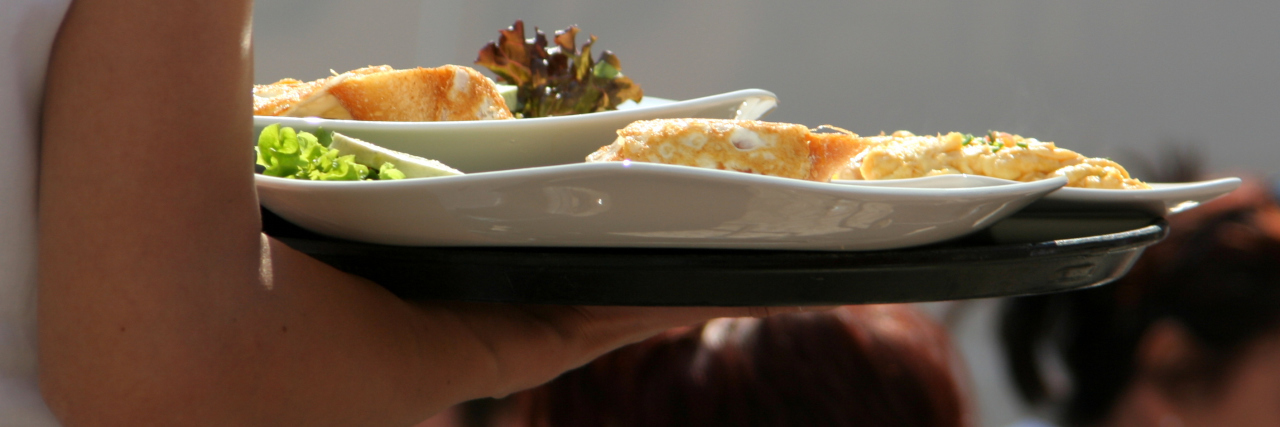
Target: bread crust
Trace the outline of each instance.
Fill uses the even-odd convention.
[[[505,119],[513,118],[505,102],[493,82],[472,68],[452,65],[438,67],[397,70],[384,65],[368,67],[310,82],[287,79],[271,85],[255,86],[255,115],[266,115],[380,121],[451,121]]]
[[[451,121],[497,119],[511,119],[512,115],[492,82],[473,68],[447,65],[442,67],[399,70],[351,77],[333,87],[330,91],[356,120],[405,121]]]
[[[351,76],[393,71],[392,67],[385,65],[371,66],[350,71],[341,75],[335,75],[308,82],[287,78],[268,85],[255,85],[253,89],[254,107],[254,114],[265,116],[287,116],[289,112],[305,100],[317,95],[336,82]]]

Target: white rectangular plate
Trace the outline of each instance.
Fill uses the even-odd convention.
[[[771,92],[759,89],[746,89],[716,95],[680,101],[645,96],[640,103],[623,103],[618,110],[576,115],[526,119],[440,122],[385,122],[261,116],[254,116],[255,135],[268,125],[277,124],[307,131],[322,127],[390,149],[436,160],[467,173],[513,169],[584,162],[585,157],[616,138],[616,131],[637,120],[668,118],[711,118],[752,120],[762,118],[776,107],[778,98]]]
[[[1149,183],[1154,188],[1147,190],[1116,190],[1063,187],[1030,204],[1025,210],[1029,212],[1070,214],[1083,213],[1110,214],[1136,214],[1163,217],[1193,208],[1200,204],[1227,194],[1239,187],[1241,179],[1233,177],[1205,181],[1181,183]],[[995,178],[972,175],[941,175],[929,177],[892,180],[866,181],[848,180],[832,182],[850,185],[905,188],[959,188],[984,186],[1016,182]]]
[[[1065,184],[1064,178],[1025,183],[1014,182],[973,188],[894,188],[832,184],[692,167],[632,162],[606,162],[531,168],[434,178],[391,181],[337,182],[302,181],[257,175],[257,185],[262,205],[289,221],[320,234],[369,243],[417,246],[532,246],[708,248],[822,250],[876,250],[916,246],[948,240],[981,230]]]

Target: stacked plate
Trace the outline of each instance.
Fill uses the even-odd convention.
[[[777,105],[776,96],[764,90],[746,90],[684,101],[651,98],[615,111],[576,116],[479,122],[398,123],[264,117],[254,119],[258,129],[276,123],[304,130],[322,127],[404,152],[438,160],[461,170],[467,175],[395,181],[317,182],[257,176],[257,186],[264,209],[264,230],[294,248],[349,273],[367,278],[408,299],[440,299],[549,304],[637,305],[808,305],[932,301],[1056,292],[1098,285],[1122,277],[1143,250],[1168,233],[1163,217],[1230,192],[1241,183],[1238,179],[1154,185],[1152,190],[1097,190],[1064,188],[1065,178],[1026,182],[960,175],[886,181],[839,181],[824,183],[699,168],[633,162],[583,163],[586,155],[613,141],[617,130],[636,120],[683,117],[760,119]]]
[[[257,176],[257,186],[263,206],[289,221],[318,234],[359,242],[409,246],[677,248],[865,251],[913,247],[955,239],[985,229],[1016,212],[1037,212],[1055,219],[1021,228],[1022,240],[1037,238],[1025,233],[1065,227],[1062,217],[1098,216],[1142,218],[1135,224],[1192,207],[1237,188],[1238,178],[1193,183],[1155,184],[1151,190],[1100,190],[1065,188],[1063,178],[1026,183],[964,175],[885,181],[841,181],[821,183],[715,170],[645,163],[582,163],[586,155],[613,141],[615,131],[636,120],[681,117],[760,119],[777,105],[776,97],[768,91],[753,89],[682,101],[646,97],[642,103],[627,105],[616,111],[561,117],[492,121],[405,123],[266,117],[255,117],[258,129],[274,123],[306,130],[322,127],[400,151],[442,161],[468,175],[402,181],[312,182]]]

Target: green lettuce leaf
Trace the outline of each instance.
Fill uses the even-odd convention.
[[[380,180],[384,180],[405,179],[406,175],[401,171],[396,168],[393,164],[386,162],[381,165],[379,169],[378,178]]]
[[[332,181],[346,181],[363,180],[369,177],[369,167],[354,162],[355,155],[339,156],[337,150],[328,150],[314,162],[315,166],[309,173],[309,178],[313,180]]]
[[[273,176],[291,178],[305,178],[313,166],[311,161],[323,153],[314,149],[312,145],[316,145],[314,137],[309,138],[305,137],[300,139],[298,133],[291,128],[281,128],[277,125],[271,125],[264,129],[259,138],[257,149],[258,163],[265,167],[263,174]]]
[[[328,181],[372,179],[369,167],[355,162],[355,155],[339,155],[339,151],[327,148],[333,139],[333,131],[318,129],[315,134],[273,124],[264,128],[259,137],[256,149],[258,164],[264,167],[263,175],[297,179],[322,180]],[[388,163],[381,167],[376,179],[399,179],[405,176]]]

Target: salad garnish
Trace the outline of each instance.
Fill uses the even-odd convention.
[[[517,86],[516,103],[508,106],[516,117],[530,118],[577,114],[613,110],[621,103],[628,100],[639,102],[643,96],[640,86],[622,74],[619,59],[606,49],[596,61],[591,58],[591,47],[598,38],[592,34],[580,48],[576,45],[576,34],[580,31],[576,25],[554,33],[554,46],[548,46],[547,36],[535,26],[535,38],[525,39],[524,23],[518,19],[512,26],[500,31],[499,41],[487,43],[480,51],[475,63],[489,69],[500,79],[499,83]]]
[[[315,134],[273,124],[262,130],[255,148],[257,155],[257,164],[262,166],[264,175],[296,179],[332,181],[388,180],[454,175],[463,174],[439,162],[390,150],[324,129],[317,129]]]

